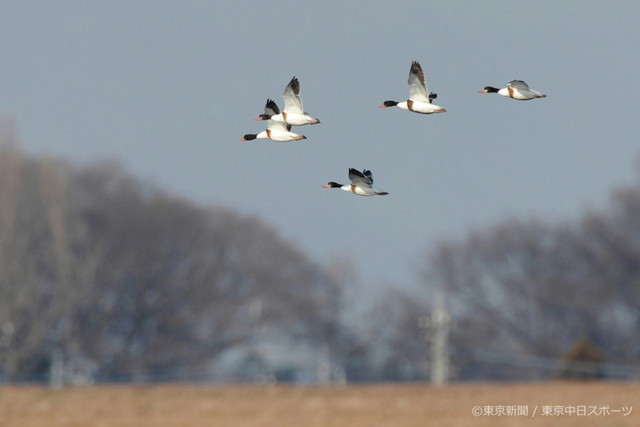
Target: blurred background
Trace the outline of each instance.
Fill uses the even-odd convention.
[[[386,3],[355,1],[349,3],[148,1],[2,2],[0,24],[2,68],[0,72],[0,381],[49,381],[54,385],[117,381],[293,382],[314,383],[370,381],[535,380],[557,377],[635,379],[640,375],[638,332],[640,321],[640,190],[636,112],[640,6],[633,2],[556,1],[471,3],[462,1]],[[300,80],[304,108],[322,123],[293,129],[308,139],[290,143],[238,141],[244,134],[261,132],[266,123],[253,121],[270,97],[282,107],[281,92],[294,75]],[[387,99],[404,100],[408,94],[406,82],[412,60],[421,62],[429,86],[448,113],[426,116],[376,107]],[[370,169],[386,197],[364,198],[320,187],[328,181],[346,182],[348,168]],[[504,87],[511,79],[521,79],[548,97],[524,103],[477,91],[487,85]]]

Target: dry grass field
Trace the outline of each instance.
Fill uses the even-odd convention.
[[[240,385],[226,386],[171,385],[70,387],[59,390],[33,386],[0,386],[0,426],[22,427],[127,426],[133,427],[184,426],[276,426],[281,427],[346,426],[350,427],[369,426],[592,426],[640,426],[640,383],[578,382],[551,382],[528,384],[457,384],[438,388],[425,385],[376,384],[338,387],[268,386]],[[473,416],[474,407],[479,411],[480,415]]]

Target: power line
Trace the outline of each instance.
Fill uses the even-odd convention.
[[[473,356],[476,360],[487,363],[552,370],[558,370],[559,367],[563,366],[578,372],[589,371],[597,368],[602,369],[605,373],[607,378],[636,379],[640,378],[640,366],[598,362],[576,361],[568,361],[560,359],[536,356],[520,355],[484,350],[470,349]]]

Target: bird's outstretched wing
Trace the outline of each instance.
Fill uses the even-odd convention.
[[[408,80],[409,90],[409,99],[416,101],[429,102],[428,97],[428,92],[427,87],[425,81],[425,76],[423,71],[420,65],[417,61],[413,61],[411,66]]]
[[[373,183],[373,180],[371,171],[365,169],[363,172],[353,168],[349,168],[349,178],[354,185],[362,187],[371,187]]]
[[[280,114],[280,110],[275,101],[271,100],[272,99],[267,99],[264,110],[265,110],[265,115],[272,116],[274,116]]]
[[[284,107],[284,112],[291,114],[304,114],[303,105],[301,100],[299,96],[300,90],[300,85],[298,79],[294,76],[287,86],[285,88],[283,93]]]
[[[273,131],[277,131],[288,132],[291,130],[291,126],[284,123],[284,122],[277,120],[269,120],[268,123],[267,128]]]

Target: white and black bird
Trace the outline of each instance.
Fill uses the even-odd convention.
[[[321,187],[324,188],[338,188],[352,193],[361,196],[389,195],[388,192],[381,191],[373,187],[373,177],[370,170],[365,169],[361,172],[351,167],[348,174],[351,184],[344,185],[332,181]]]
[[[513,80],[507,83],[507,87],[499,89],[488,85],[478,92],[481,93],[496,93],[502,96],[518,100],[530,100],[538,98],[545,98],[546,95],[537,91],[530,89],[527,83],[521,80]]]
[[[244,141],[248,141],[258,139],[269,139],[278,142],[287,142],[297,140],[306,139],[306,136],[297,134],[290,131],[291,130],[291,126],[284,123],[284,122],[276,120],[268,120],[267,129],[257,134],[246,134],[239,140]],[[278,114],[279,110],[275,102],[268,100],[265,109],[265,114],[274,113]]]
[[[402,109],[418,113],[424,114],[441,113],[446,112],[446,109],[431,103],[437,98],[437,94],[433,92],[429,93],[426,85],[424,73],[420,65],[417,61],[413,61],[411,65],[408,81],[409,89],[409,99],[405,101],[399,102],[391,100],[384,101],[384,103],[378,107],[383,108],[396,106]]]
[[[284,122],[288,125],[297,126],[320,123],[320,120],[311,116],[304,112],[303,105],[300,96],[300,84],[298,79],[294,76],[285,88],[283,93],[284,107],[282,113],[277,109],[272,113],[267,112],[267,107],[275,105],[275,101],[267,100],[267,104],[265,107],[265,113],[258,116],[254,120],[275,120]]]

